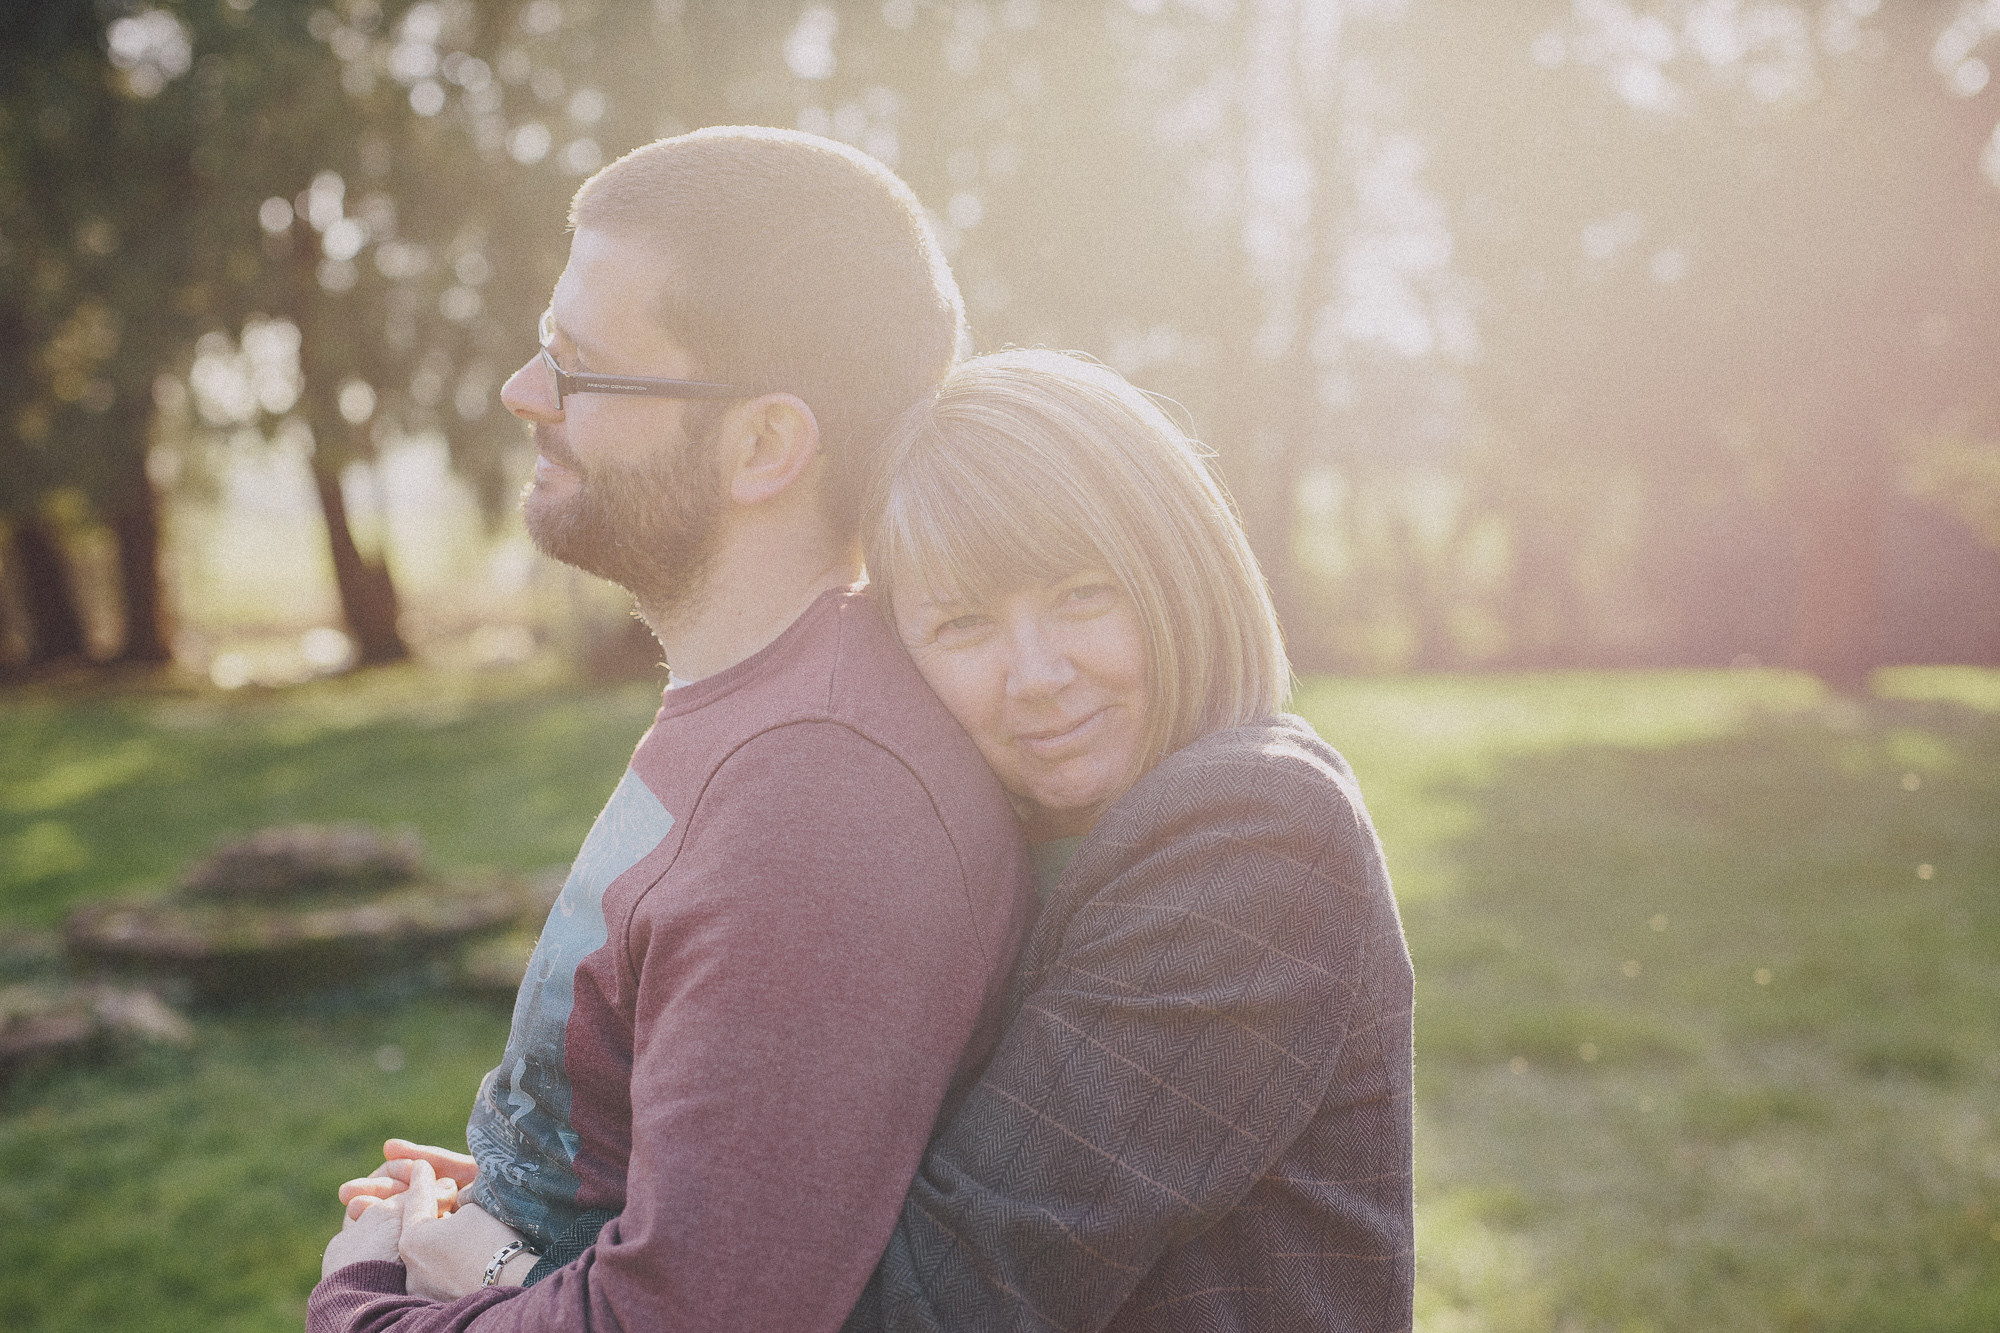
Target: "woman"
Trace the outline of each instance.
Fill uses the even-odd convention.
[[[1015,351],[966,362],[897,428],[873,510],[867,564],[920,670],[1002,779],[1035,846],[1046,904],[1018,964],[1001,1043],[978,1083],[942,1117],[889,1246],[847,1329],[1402,1329],[1412,1320],[1411,971],[1379,846],[1347,764],[1300,719],[1277,714],[1289,677],[1269,599],[1236,517],[1193,445],[1146,397],[1108,369],[1055,353]]]

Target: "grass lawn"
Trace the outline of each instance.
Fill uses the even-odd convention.
[[[1831,699],[1809,680],[1770,671],[1311,681],[1297,704],[1355,762],[1387,846],[1418,971],[1419,1321],[1423,1330],[1989,1330],[2000,1326],[2000,673],[1906,669],[1884,674],[1871,700]],[[333,1187],[369,1164],[389,1131],[458,1141],[472,1088],[504,1041],[505,1007],[437,994],[393,1007],[321,1006],[198,1014],[196,1045],[29,1073],[0,1094],[0,1326],[22,1329],[295,1329],[336,1216]],[[592,689],[526,675],[446,678],[398,668],[262,697],[41,688],[0,695],[0,927],[51,927],[78,901],[166,881],[221,836],[276,822],[357,818],[416,825],[440,865],[538,869],[573,852],[657,702],[647,686]]]

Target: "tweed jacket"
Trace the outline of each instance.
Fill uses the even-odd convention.
[[[1158,764],[1098,821],[1053,891],[1017,966],[1001,1041],[976,1085],[942,1116],[887,1249],[846,1330],[1260,1330],[1406,1330],[1413,1324],[1412,971],[1380,848],[1348,764],[1298,717],[1282,716],[1205,737]]]

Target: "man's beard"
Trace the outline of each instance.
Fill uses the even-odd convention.
[[[712,557],[726,502],[708,431],[692,420],[679,448],[662,448],[636,466],[599,463],[587,473],[568,450],[544,439],[536,442],[552,460],[576,473],[578,489],[568,498],[537,497],[537,484],[532,481],[522,496],[528,534],[542,553],[626,588],[650,615],[670,614],[695,598]]]

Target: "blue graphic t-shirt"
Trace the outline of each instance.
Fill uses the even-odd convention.
[[[480,1166],[472,1197],[485,1210],[522,1232],[536,1251],[544,1253],[577,1217],[576,1135],[571,1127],[571,1083],[564,1066],[565,1033],[574,1004],[574,977],[578,966],[608,938],[602,898],[612,883],[660,846],[675,820],[635,772],[629,768],[588,835],[543,928],[517,998],[503,1062],[484,1079],[468,1127],[468,1146]]]

